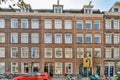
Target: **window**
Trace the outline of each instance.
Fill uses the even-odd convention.
[[[67,33],[66,35],[65,33],[65,43],[70,44],[72,43],[72,34]]]
[[[105,29],[111,29],[111,20],[110,19],[106,19],[105,22]]]
[[[39,58],[39,48],[33,47],[31,50],[31,54],[32,58]]]
[[[55,20],[55,29],[62,29],[62,20]]]
[[[101,48],[94,48],[94,57],[97,58],[101,58]]]
[[[44,22],[45,26],[45,29],[52,29],[52,20],[50,19],[45,19],[45,24]]]
[[[21,50],[21,57],[24,58],[28,58],[29,56],[29,51],[28,47],[22,47]]]
[[[37,33],[32,33],[31,36],[31,43],[39,43],[39,34]]]
[[[77,43],[83,43],[84,39],[83,41],[83,34],[77,34]]]
[[[72,48],[65,48],[65,58],[72,58]]]
[[[18,63],[16,62],[12,62],[11,65],[11,73],[13,74],[18,73]]]
[[[73,69],[72,63],[68,62],[66,62],[65,65],[65,73],[68,74],[72,74],[73,72],[72,68]]]
[[[94,30],[100,30],[100,21],[94,21]]]
[[[0,62],[0,74],[4,74],[5,72],[5,62]]]
[[[119,20],[114,20],[113,27],[115,29],[120,29],[119,22]]]
[[[120,48],[114,48],[114,58],[120,58]]]
[[[70,20],[65,20],[65,29],[72,29],[72,21]]]
[[[87,56],[85,57],[89,57],[87,58],[92,57],[92,48],[86,48],[86,52]]]
[[[95,34],[94,37],[94,42],[97,43],[101,43],[101,35],[99,34]]]
[[[83,21],[77,21],[76,25],[76,29],[82,30],[83,28]]]
[[[114,12],[119,12],[119,9],[118,8],[114,8]]]
[[[26,29],[28,28],[28,19],[21,19],[21,28]]]
[[[62,48],[55,48],[55,58],[62,58]]]
[[[77,48],[77,58],[83,58],[84,56],[84,48]]]
[[[62,13],[62,7],[54,7],[54,13]]]
[[[105,43],[110,44],[112,41],[112,34],[105,34]]]
[[[92,25],[91,21],[86,21],[86,30],[91,30],[92,29]]]
[[[12,19],[11,20],[11,28],[18,28],[18,19],[14,19],[16,18]]]
[[[55,74],[62,74],[62,71],[63,67],[62,69],[62,63],[60,62],[55,62]]]
[[[92,43],[92,34],[86,34],[86,43]]]
[[[18,58],[18,48],[16,47],[12,47],[11,50],[11,57],[14,58]]]
[[[84,12],[86,14],[92,14],[92,10],[90,9],[85,9]]]
[[[105,58],[112,58],[112,53],[111,48],[105,48]]]
[[[11,43],[18,43],[18,33],[11,33]]]
[[[118,34],[113,34],[114,36],[114,44],[118,44],[120,41],[120,35]]]
[[[56,33],[55,36],[55,43],[62,43],[62,34],[58,33]]]
[[[44,39],[45,43],[52,43],[52,34],[51,33],[47,33],[43,36],[45,36]]]
[[[45,58],[52,58],[52,48],[45,48]]]
[[[0,28],[5,28],[5,20],[4,19],[0,19]]]
[[[39,20],[37,19],[32,19],[31,22],[31,28],[34,29],[39,29]]]
[[[21,43],[28,43],[28,33],[21,33]]]
[[[0,43],[5,43],[5,33],[0,33]]]
[[[21,63],[22,67],[22,74],[28,73],[29,71],[29,63]]]
[[[5,56],[5,48],[4,47],[0,47],[0,58],[4,58]]]

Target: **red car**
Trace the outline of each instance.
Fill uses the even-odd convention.
[[[51,80],[51,79],[48,73],[46,72],[40,72],[42,73],[38,72],[31,72],[33,73],[29,73],[23,76],[19,76],[12,79],[15,80]]]

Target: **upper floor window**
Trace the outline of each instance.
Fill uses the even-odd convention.
[[[5,28],[5,20],[4,19],[0,19],[0,28]]]
[[[86,48],[86,55],[87,53],[86,57],[92,57],[92,48]]]
[[[114,48],[114,58],[120,58],[120,48]]]
[[[94,48],[94,57],[96,58],[100,58],[101,56],[101,48]]]
[[[114,12],[119,12],[119,8],[114,8]]]
[[[32,19],[31,22],[31,28],[34,29],[39,29],[39,20],[37,19]]]
[[[72,29],[72,21],[70,20],[65,20],[65,29]]]
[[[18,33],[11,33],[11,43],[18,43]]]
[[[77,58],[83,58],[84,56],[84,48],[77,48]]]
[[[72,34],[68,34],[70,33],[66,34],[65,35],[65,43],[70,44],[72,43]]]
[[[62,20],[55,20],[55,29],[62,29]]]
[[[112,43],[112,34],[106,34],[105,37],[105,43],[109,43],[108,44]]]
[[[52,43],[52,34],[51,33],[47,33],[44,35],[44,39],[45,43]]]
[[[0,33],[0,43],[5,43],[5,33]]]
[[[21,33],[21,43],[28,43],[28,35],[29,37],[28,33]]]
[[[84,12],[86,14],[92,14],[92,9],[85,9]]]
[[[94,37],[94,42],[97,43],[101,43],[101,35],[99,34],[95,34]]]
[[[119,22],[119,20],[114,20],[113,27],[115,29],[120,29]]]
[[[0,47],[0,58],[6,57],[5,56],[5,48],[4,47]]]
[[[92,43],[92,34],[86,34],[86,43]]]
[[[111,25],[111,20],[110,19],[106,19],[105,22],[105,29],[111,29],[112,28]]]
[[[45,24],[45,29],[52,29],[52,20],[50,19],[45,19],[44,26]]]
[[[29,56],[29,51],[28,47],[22,47],[21,50],[21,57],[24,58],[28,58]]]
[[[39,48],[36,47],[32,47],[31,50],[31,54],[32,58],[39,58]]]
[[[17,58],[18,56],[18,48],[16,47],[12,47],[11,50],[11,57],[13,58]]]
[[[77,34],[77,43],[83,43],[84,40],[82,39],[84,38],[83,35],[84,34]]]
[[[83,21],[77,21],[76,25],[76,29],[82,30],[83,28]]]
[[[112,52],[111,48],[105,48],[105,58],[112,58]]]
[[[62,43],[62,34],[58,33],[56,33],[55,36],[55,43]]]
[[[39,43],[39,33],[32,33],[31,36],[31,43]]]
[[[21,19],[21,28],[26,29],[28,28],[28,19]]]
[[[52,58],[52,48],[46,48],[44,49],[45,53],[45,58]]]
[[[55,48],[55,58],[62,58],[62,48]]]
[[[86,21],[86,30],[91,30],[92,29],[92,25],[91,21]]]
[[[114,40],[113,38],[114,42],[113,40],[114,44],[118,44],[120,41],[120,35],[118,34],[114,34]]]
[[[54,7],[54,13],[62,13],[62,7]]]
[[[100,28],[100,21],[94,21],[94,30],[99,30]]]
[[[11,28],[18,28],[18,19],[13,18],[12,20],[11,18]]]
[[[65,58],[72,58],[72,48],[65,48]]]

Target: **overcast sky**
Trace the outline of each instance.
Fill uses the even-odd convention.
[[[82,9],[83,5],[85,5],[89,4],[90,1],[92,1],[92,5],[94,5],[94,9],[100,9],[102,11],[106,11],[110,9],[114,4],[114,3],[119,1],[120,3],[120,0],[59,0],[61,5],[64,5],[64,7],[62,8],[67,9]],[[27,3],[32,5],[30,6],[34,9],[52,9],[53,4],[57,4],[57,0],[23,0]]]

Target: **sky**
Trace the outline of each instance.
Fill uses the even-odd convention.
[[[62,6],[63,5],[65,6],[62,8],[67,9],[82,9],[83,7],[83,5],[88,5],[90,1],[92,1],[92,5],[94,5],[94,9],[100,9],[102,11],[108,11],[114,4],[114,3],[119,1],[120,3],[120,0],[59,0],[59,2]],[[32,9],[52,9],[53,8],[53,4],[57,4],[57,0],[24,0],[26,3],[31,5]]]

